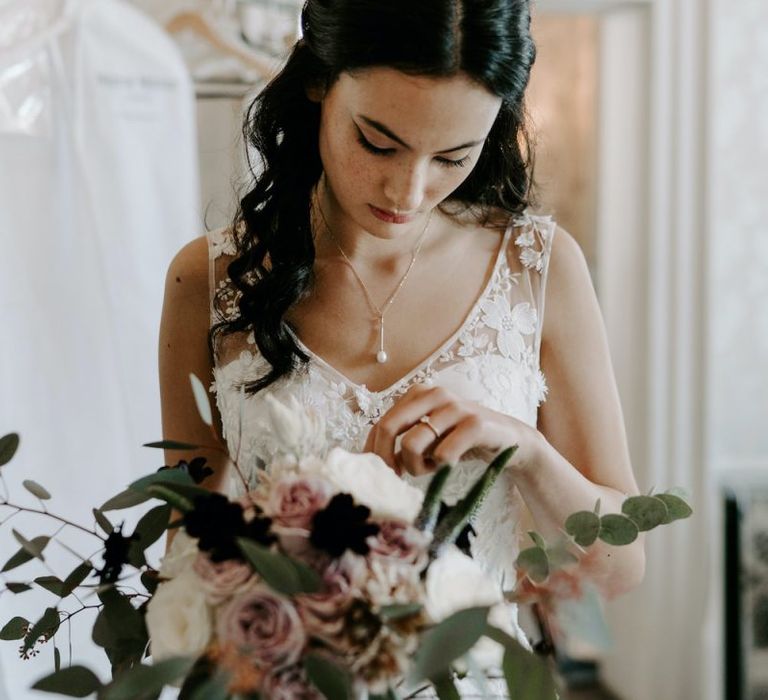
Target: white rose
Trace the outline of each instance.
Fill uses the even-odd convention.
[[[191,538],[183,529],[179,528],[176,533],[167,552],[162,559],[159,574],[162,578],[166,578],[170,579],[174,578],[184,571],[190,569],[198,554],[197,539]]]
[[[170,581],[160,584],[147,607],[146,622],[151,642],[151,649],[153,660],[158,661],[177,655],[200,655],[211,641],[212,631],[212,615],[198,577],[190,570],[185,570]]]
[[[425,611],[433,623],[437,623],[457,612],[468,608],[490,606],[502,602],[503,596],[499,588],[482,569],[478,563],[454,546],[450,546],[428,567],[425,585],[426,589],[426,600]]]
[[[397,519],[413,523],[421,508],[424,494],[420,489],[405,482],[377,455],[370,453],[351,453],[336,446],[330,452],[324,463],[316,465],[320,474],[331,482],[339,491],[350,494],[357,503],[367,506],[372,512],[373,518]]]

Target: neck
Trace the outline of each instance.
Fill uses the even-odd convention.
[[[378,269],[384,272],[400,270],[410,259],[423,234],[428,223],[429,214],[424,215],[408,225],[397,226],[394,233],[379,233],[365,229],[344,213],[323,175],[318,185],[313,198],[312,224],[315,235],[316,258],[320,260],[340,257],[339,247],[343,250],[345,255],[354,263],[370,269]],[[382,227],[387,226],[382,221]]]

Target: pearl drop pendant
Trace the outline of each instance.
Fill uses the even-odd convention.
[[[376,357],[376,359],[379,364],[383,364],[387,362],[388,358],[388,356],[386,352],[382,349],[383,350],[378,351]]]

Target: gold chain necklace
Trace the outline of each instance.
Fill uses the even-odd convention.
[[[383,364],[388,361],[388,355],[385,349],[385,326],[384,317],[387,311],[404,285],[415,263],[422,246],[432,215],[432,211],[430,211],[426,224],[412,252],[409,265],[396,287],[386,300],[383,306],[379,308],[372,299],[368,289],[349,258],[332,232],[328,224],[321,206],[318,201],[318,209],[323,220],[327,233],[349,266],[362,289],[369,305],[375,312],[378,320],[379,330],[379,349],[375,356],[378,363]]]

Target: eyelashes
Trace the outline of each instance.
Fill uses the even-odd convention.
[[[379,148],[371,144],[358,130],[357,137],[358,143],[368,152],[374,155],[381,156],[387,156],[394,152],[394,149],[388,148]],[[441,166],[449,168],[456,167],[464,167],[470,160],[469,154],[460,160],[455,160],[439,157],[435,158]]]

